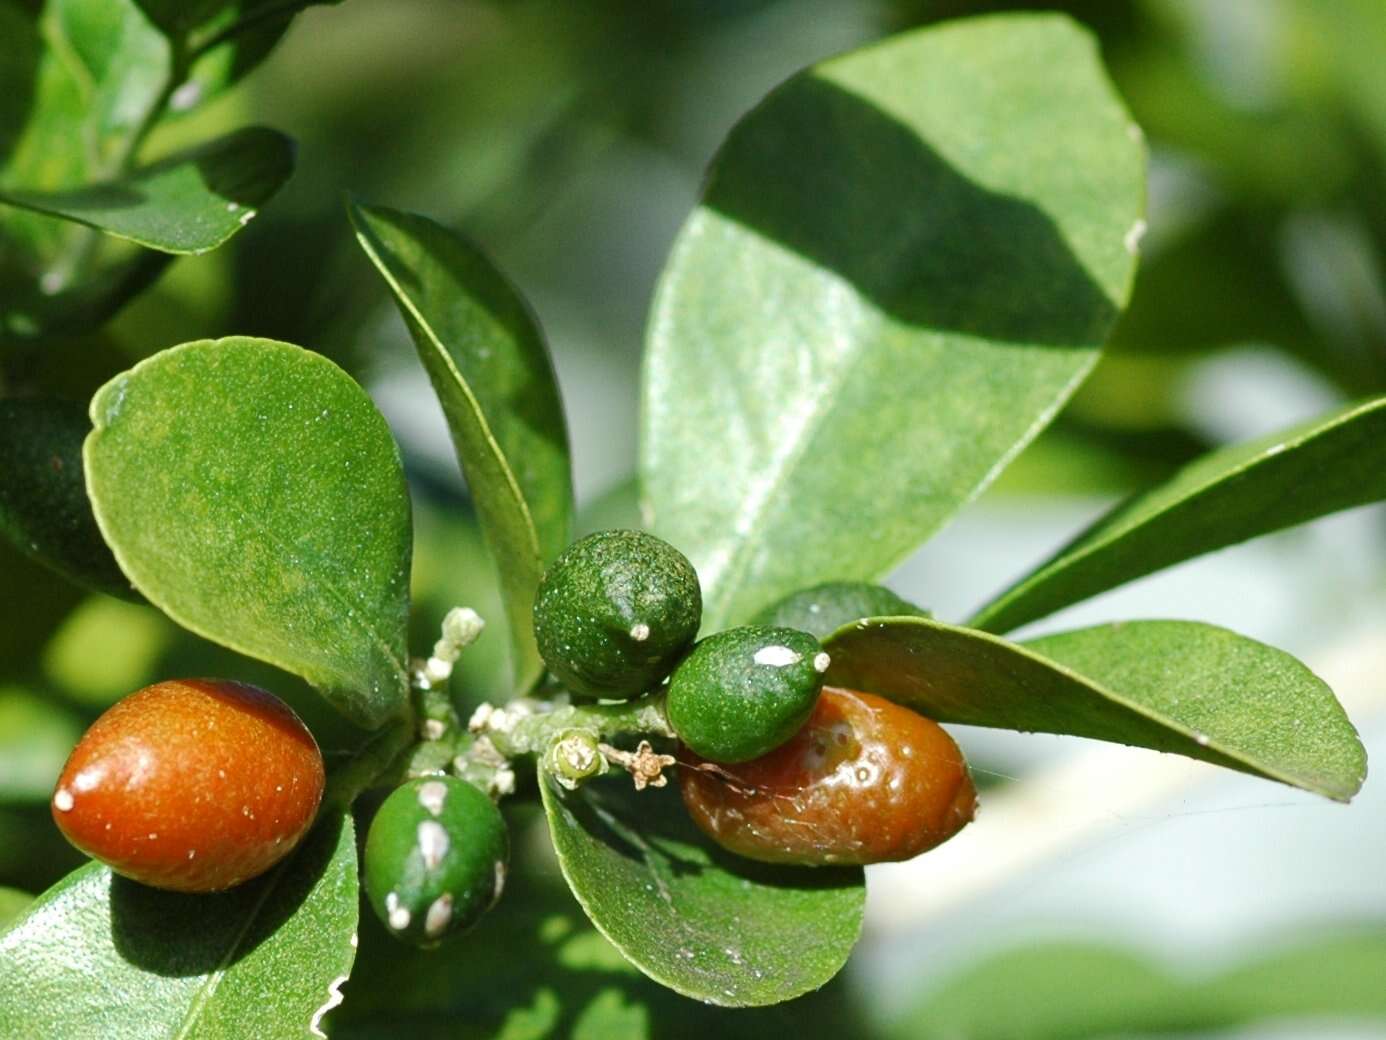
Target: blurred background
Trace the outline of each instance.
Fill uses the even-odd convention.
[[[550,339],[567,405],[586,528],[631,522],[642,331],[653,285],[718,143],[738,117],[794,70],[835,53],[933,20],[1031,5],[935,0],[355,0],[303,14],[268,61],[235,90],[161,133],[150,153],[253,121],[283,129],[300,142],[297,174],[247,231],[208,256],[178,259],[161,281],[98,334],[46,342],[30,361],[34,384],[78,401],[139,358],[184,340],[235,333],[281,338],[330,355],[367,385],[404,447],[416,503],[418,648],[454,602],[481,609],[494,629],[465,658],[454,690],[478,702],[499,689],[505,642],[494,584],[437,406],[393,305],[349,234],[341,194],[429,214],[473,236],[529,296]],[[1139,1036],[1386,1037],[1386,786],[1372,778],[1351,808],[1172,757],[1073,739],[959,729],[984,791],[981,820],[949,845],[911,864],[871,869],[867,936],[842,980],[807,1000],[759,1013],[714,1012],[645,984],[587,928],[538,840],[521,839],[528,867],[512,895],[461,949],[420,962],[366,931],[360,971],[391,982],[350,999],[337,1020],[339,1036],[394,1036],[386,1017],[411,1016],[415,1036],[578,1036],[592,1007],[627,1008],[632,1035],[689,1036],[713,1027],[732,1037],[788,1028],[810,1035],[966,1038]],[[1134,299],[1105,359],[1060,421],[888,584],[947,619],[958,619],[1109,506],[1211,447],[1284,427],[1348,400],[1386,391],[1386,8],[1381,0],[1098,0],[1056,4],[1096,32],[1111,73],[1151,145],[1150,218]],[[161,676],[214,673],[265,683],[289,695],[329,746],[342,730],[294,681],[180,632],[153,609],[80,593],[0,546],[0,884],[38,892],[76,864],[45,812],[51,780],[83,725],[113,699]],[[1034,631],[1127,617],[1188,617],[1221,624],[1295,652],[1337,689],[1373,755],[1386,762],[1386,516],[1369,508],[1197,560],[1062,613]]]

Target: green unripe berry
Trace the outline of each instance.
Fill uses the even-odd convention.
[[[752,621],[757,624],[798,628],[822,640],[843,626],[865,618],[891,616],[908,616],[929,617],[930,613],[903,599],[885,587],[863,582],[828,582],[792,593],[761,611]]]
[[[667,543],[642,531],[614,530],[588,535],[565,550],[547,571],[539,587],[534,608],[534,630],[539,651],[553,674],[572,692],[581,696],[620,699],[633,697],[661,683],[694,639],[700,626],[702,603],[697,576],[689,560]]]
[[[702,640],[677,668],[670,683],[666,706],[670,723],[681,741],[700,756],[716,763],[733,764],[756,758],[788,741],[808,719],[817,700],[830,659],[816,638],[806,632],[782,627],[750,626],[721,632]]]
[[[414,945],[431,946],[474,925],[501,895],[507,869],[508,837],[502,815],[488,796],[469,782],[447,776],[429,776],[405,782],[384,801],[371,825],[364,852],[364,879],[368,900],[391,934]]]

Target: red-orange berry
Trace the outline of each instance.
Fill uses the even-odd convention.
[[[154,887],[187,892],[219,892],[261,874],[287,855],[311,826],[326,784],[322,757],[313,736],[288,706],[268,692],[246,684],[220,680],[176,680],[158,683],[130,695],[98,718],[73,750],[60,777],[51,804],[53,818],[72,845],[123,875]]]
[[[826,686],[807,724],[785,744],[758,759],[730,766],[708,763],[684,749],[680,771],[683,799],[696,824],[722,847],[746,857],[767,862],[804,865],[857,864],[907,860],[949,839],[973,818],[976,796],[962,753],[950,736],[934,722],[876,695]]]

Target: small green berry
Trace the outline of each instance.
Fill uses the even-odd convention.
[[[566,549],[546,572],[538,590],[534,610],[534,630],[539,651],[553,674],[572,692],[581,696],[620,699],[633,697],[658,685],[696,637],[701,621],[701,596],[697,576],[689,560],[667,543],[642,531],[616,530],[589,535]]]
[[[449,776],[428,776],[402,784],[382,804],[370,827],[364,852],[364,880],[369,901],[382,922],[398,938],[420,946],[431,946],[474,925],[501,895],[507,869],[508,839],[503,816],[488,796],[468,782]]]
[[[828,582],[792,593],[761,611],[752,621],[757,624],[798,628],[823,640],[842,626],[865,618],[891,616],[907,616],[930,617],[929,612],[903,599],[886,587],[862,582]]]
[[[713,762],[731,764],[755,759],[789,740],[812,714],[830,660],[817,639],[808,633],[784,627],[748,626],[719,633],[702,640],[674,672],[667,698],[668,719],[679,739],[697,754]]]

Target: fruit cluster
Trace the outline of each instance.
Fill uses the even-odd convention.
[[[576,696],[616,699],[663,694],[668,722],[679,743],[681,791],[691,817],[706,834],[731,852],[757,860],[801,865],[862,864],[910,858],[954,836],[973,816],[976,794],[959,748],[938,724],[878,696],[823,685],[831,660],[818,640],[863,617],[925,613],[884,588],[860,583],[830,583],[796,593],[767,609],[750,624],[695,640],[701,619],[701,594],[692,564],[674,548],[649,533],[610,530],[586,537],[567,549],[546,573],[536,600],[534,618],[537,643],[550,670]]]
[[[695,569],[678,550],[645,532],[607,531],[579,540],[558,557],[539,584],[534,607],[535,639],[549,670],[575,706],[564,716],[550,698],[537,716],[548,725],[543,746],[499,748],[479,733],[464,733],[461,743],[442,740],[451,703],[438,689],[459,649],[476,636],[481,622],[468,611],[453,612],[432,658],[415,674],[423,739],[382,775],[407,777],[379,804],[364,844],[366,898],[392,935],[424,947],[470,928],[500,896],[508,865],[508,836],[497,802],[509,756],[543,751],[547,772],[571,788],[620,763],[633,774],[637,788],[665,783],[663,769],[677,764],[684,803],[696,825],[725,849],[750,859],[796,865],[861,864],[910,858],[950,838],[972,818],[976,795],[959,748],[937,724],[873,694],[823,686],[832,662],[819,639],[863,617],[923,613],[884,588],[836,582],[791,595],[746,625],[697,639],[702,620],[701,592]],[[268,871],[304,839],[327,789],[323,758],[311,733],[287,705],[262,689],[220,679],[161,682],[131,695],[96,721],[72,752],[52,798],[53,817],[70,842],[125,876],[155,887],[187,892],[221,891]],[[647,736],[675,740],[677,754],[658,753],[646,739],[635,752],[608,745],[600,722],[625,701],[632,705],[626,719],[658,720]],[[491,784],[479,780],[468,764],[490,768]]]

